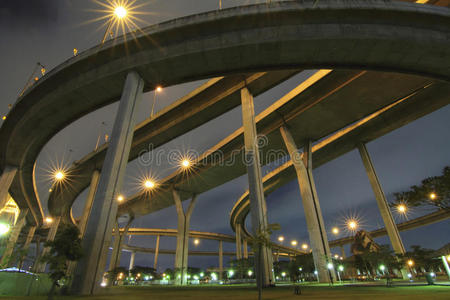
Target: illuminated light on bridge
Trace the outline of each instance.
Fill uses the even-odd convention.
[[[295,247],[296,245],[297,247],[298,243],[296,240],[292,240],[291,243],[291,245]]]
[[[156,185],[154,181],[150,179],[148,179],[144,181],[144,188],[148,190],[149,190],[153,189]]]
[[[194,239],[194,245],[197,245],[195,246],[199,245],[200,242],[199,239]]]
[[[54,221],[53,220],[51,217],[46,217],[45,219],[45,223],[50,224]]]
[[[0,236],[2,236],[6,234],[10,231],[10,225],[8,224],[0,223]]]
[[[55,171],[54,178],[57,181],[62,181],[65,177],[65,175],[63,171],[57,171],[56,173]]]
[[[114,13],[117,18],[122,19],[126,17],[128,13],[126,8],[122,6],[118,6],[114,9]]]
[[[335,227],[332,228],[332,233],[336,235],[340,234],[339,233],[339,228]]]
[[[279,236],[278,239],[279,242],[283,242],[284,240],[284,236]]]
[[[348,229],[352,232],[356,231],[358,227],[358,222],[356,220],[352,219],[351,219],[347,221],[347,225]]]
[[[119,195],[117,198],[117,201],[120,202],[124,201],[124,196],[123,195]]]
[[[303,245],[302,243],[302,249],[304,250],[308,249],[309,245],[308,247],[308,244],[304,243]]]

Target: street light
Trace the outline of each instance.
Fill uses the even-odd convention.
[[[50,224],[54,221],[53,220],[51,217],[46,217],[45,219],[45,223]]]
[[[143,184],[145,189],[148,190],[153,189],[155,186],[155,182],[149,179],[146,179]]]
[[[303,244],[302,245],[302,249],[304,250],[308,249],[309,246],[305,243]]]
[[[435,200],[437,197],[436,193],[432,192],[432,194],[431,192],[429,196],[431,200]]]
[[[284,236],[279,236],[278,239],[279,242],[283,242],[284,240]]]
[[[122,6],[117,6],[114,11],[115,16],[119,19],[122,19],[126,17],[128,12],[126,8]]]
[[[61,170],[57,171],[54,174],[54,179],[59,182],[63,180],[65,177],[65,175],[63,171]]]
[[[328,263],[327,266],[328,269],[331,270],[334,268],[333,264],[332,263]]]
[[[296,247],[298,244],[299,243],[295,240],[292,240],[291,243],[292,246]]]
[[[197,245],[195,246],[199,245],[199,241],[200,243],[199,239],[194,239],[194,245]]]
[[[153,117],[154,113],[154,108],[156,101],[156,94],[162,91],[162,87],[161,86],[157,86],[154,91],[154,95],[153,102],[152,106],[151,113],[150,117]]]
[[[9,224],[1,223],[0,224],[0,236],[2,236],[6,234],[10,231],[10,226]]]
[[[123,195],[119,195],[117,198],[118,201],[121,202],[124,200],[124,196]]]
[[[351,219],[347,221],[347,226],[349,230],[353,232],[354,231],[357,229],[358,225],[357,221],[353,219]]]
[[[408,266],[412,267],[414,265],[414,261],[411,259],[410,258],[407,262]]]
[[[332,228],[332,233],[336,235],[340,234],[339,233],[339,228],[335,227]]]

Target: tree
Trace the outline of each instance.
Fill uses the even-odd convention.
[[[52,286],[49,292],[48,299],[52,300],[56,288],[62,280],[66,279],[66,275],[69,263],[70,262],[77,261],[82,257],[83,253],[81,245],[81,240],[79,237],[80,234],[78,229],[75,225],[69,224],[64,224],[57,233],[54,240],[46,242],[45,246],[50,248],[49,253],[43,257],[43,260],[49,263],[50,273],[50,277],[53,282]]]
[[[400,256],[401,260],[404,265],[408,265],[412,268],[416,270],[416,272],[422,272],[423,269],[426,272],[436,269],[440,264],[440,260],[433,260],[433,255],[435,251],[431,249],[427,249],[417,245],[412,245],[411,247],[412,251],[409,251],[404,254]],[[412,265],[409,265],[408,261],[412,261]]]
[[[420,185],[414,185],[407,191],[396,193],[394,193],[395,199],[392,207],[401,203],[405,203],[409,206],[414,207],[429,205],[437,207],[440,209],[450,209],[450,166],[446,166],[443,170],[442,175],[427,178],[422,181]]]

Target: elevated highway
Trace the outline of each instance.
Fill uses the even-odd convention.
[[[131,34],[86,51],[60,65],[48,73],[18,100],[8,115],[0,130],[0,169],[11,167],[18,171],[8,190],[20,207],[32,209],[27,221],[31,224],[41,224],[43,215],[35,187],[33,173],[37,156],[48,140],[67,125],[94,110],[118,100],[127,73],[131,70],[137,71],[144,80],[146,92],[158,85],[168,86],[185,82],[231,74],[249,74],[271,70],[290,69],[299,70],[309,68],[360,69],[408,73],[446,81],[450,78],[450,72],[446,64],[449,60],[448,22],[449,10],[430,6],[396,2],[374,1],[356,1],[349,5],[344,2],[328,1],[306,1],[302,2],[285,2],[239,7],[182,18],[145,28],[142,32],[137,34],[137,43],[124,43],[131,40]],[[71,205],[62,201],[58,204],[63,207]]]

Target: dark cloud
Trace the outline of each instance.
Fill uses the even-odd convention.
[[[54,0],[2,0],[0,3],[0,24],[10,26],[28,26],[32,24],[36,26],[45,26],[57,21],[58,17],[59,8],[62,1]]]

